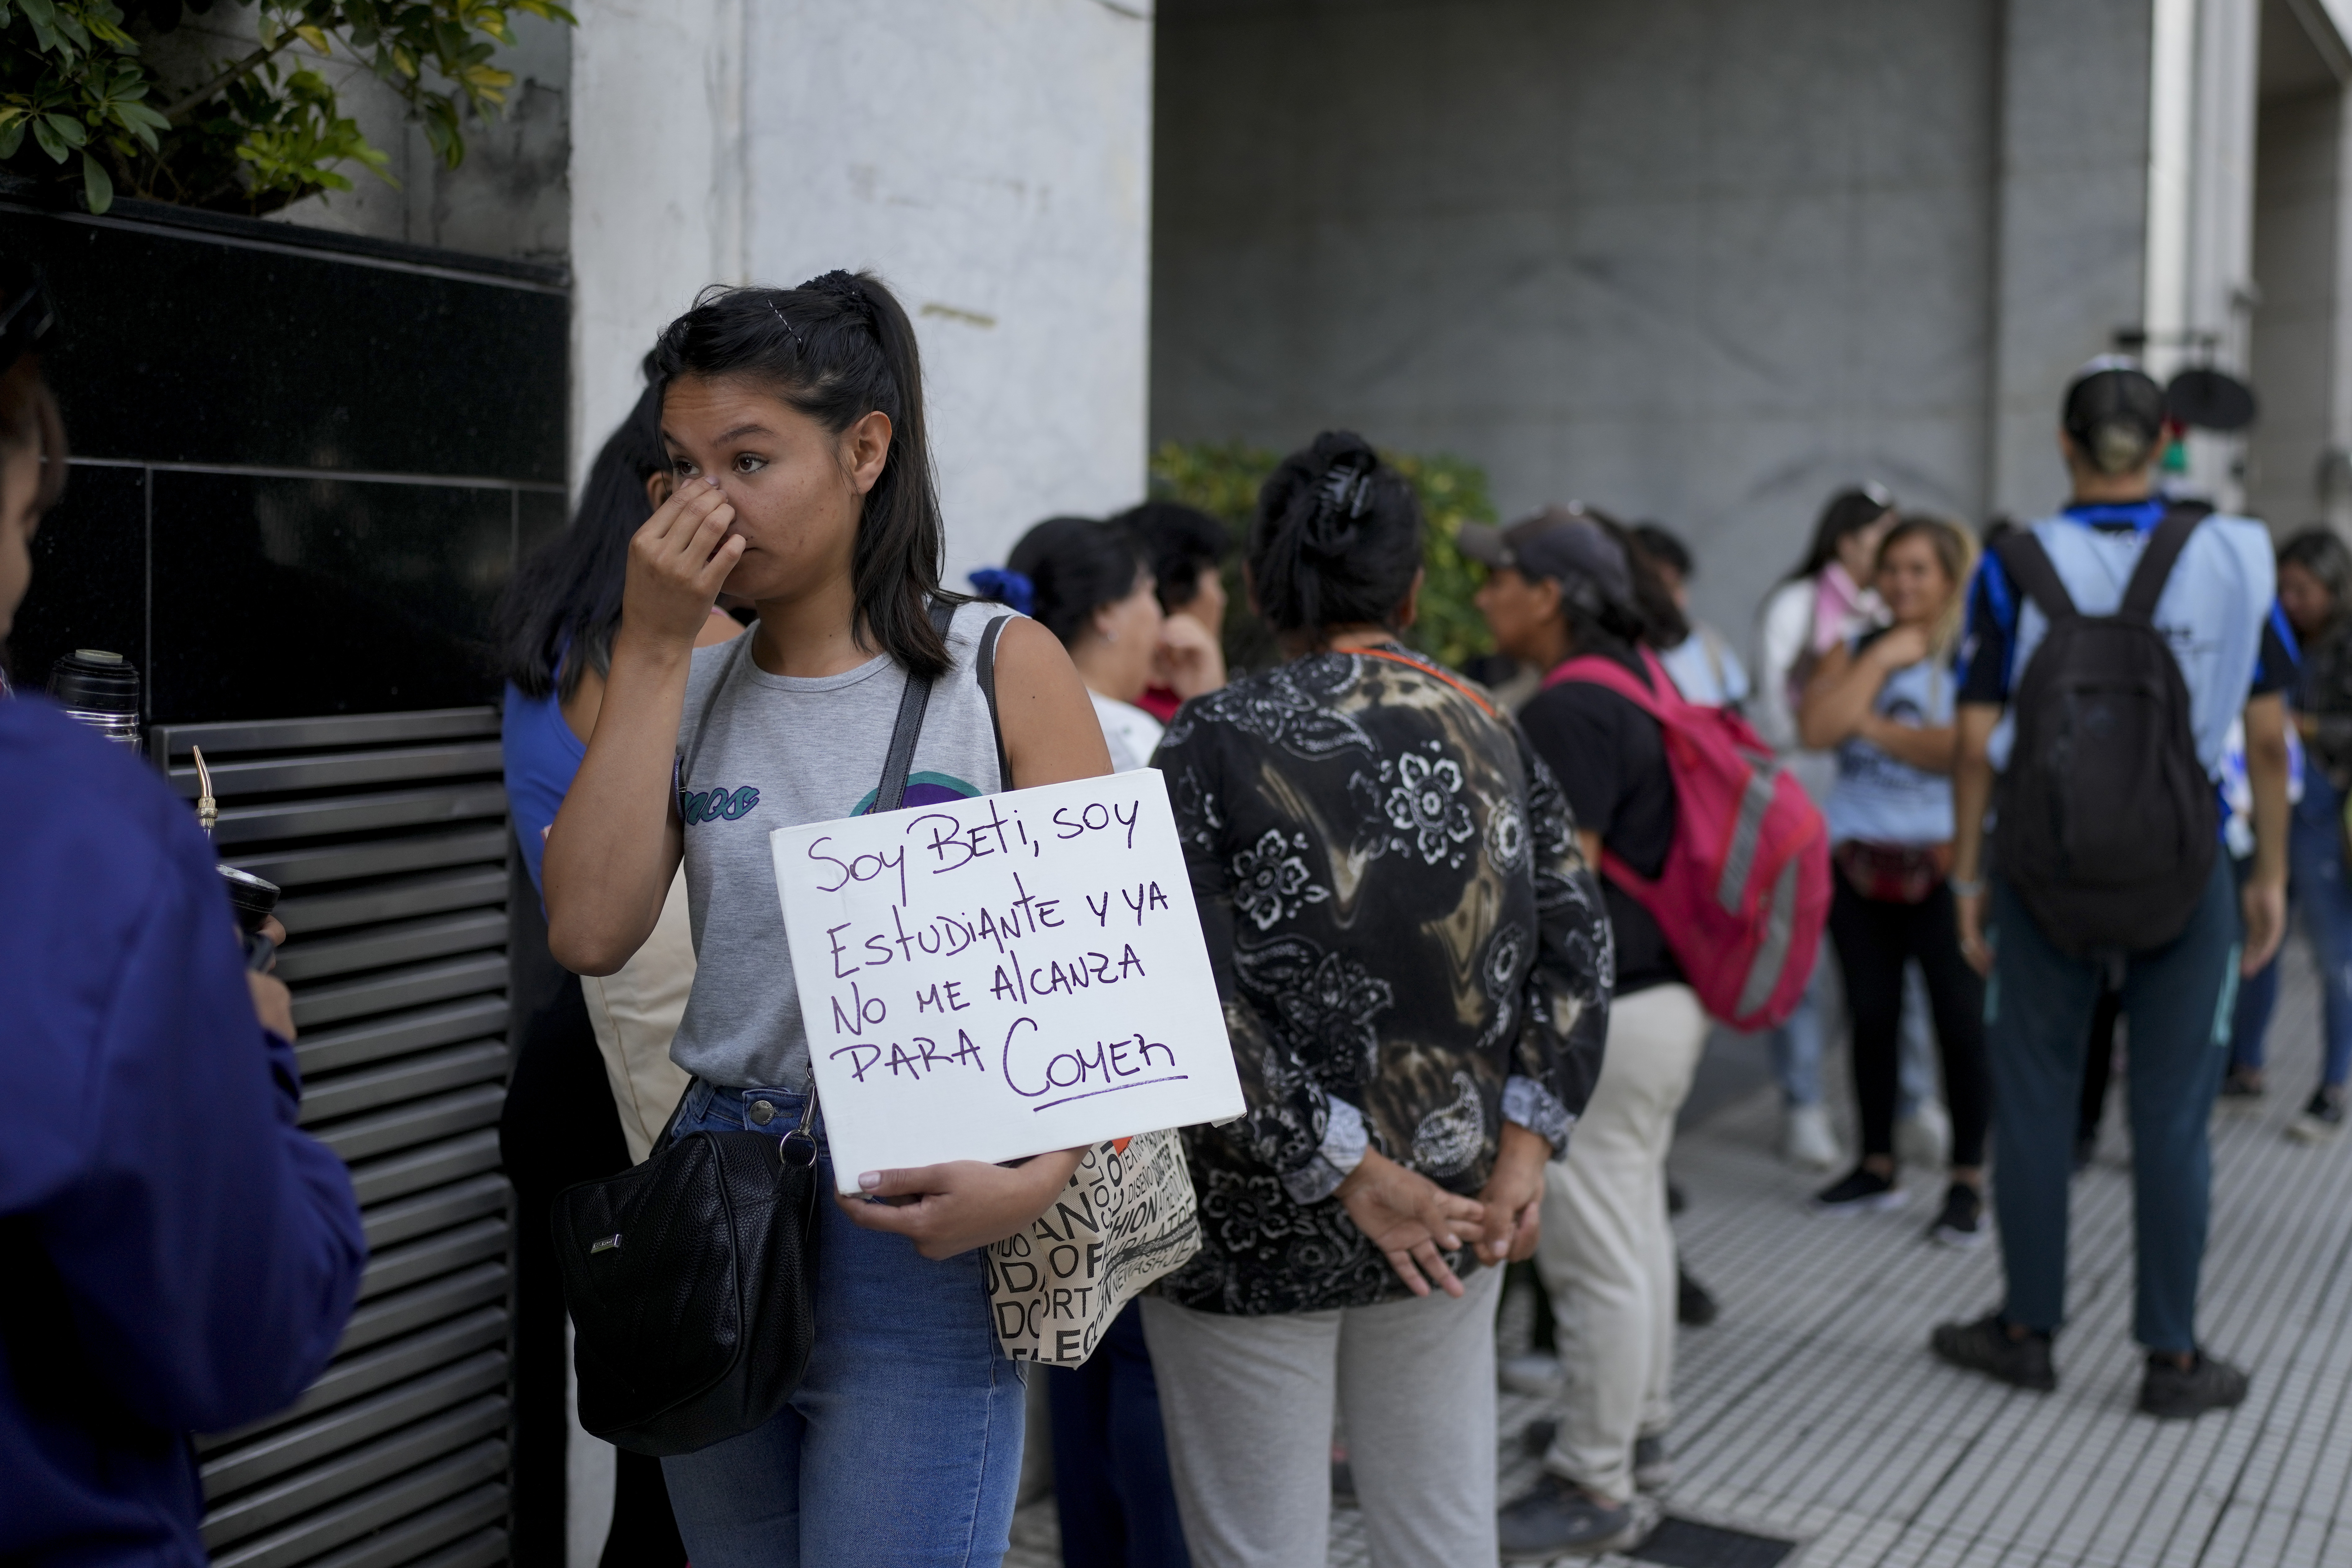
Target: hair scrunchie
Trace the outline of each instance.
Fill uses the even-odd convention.
[[[1023,574],[1003,568],[983,567],[968,574],[968,580],[983,598],[1003,604],[1024,616],[1034,616],[1034,585],[1031,578]]]

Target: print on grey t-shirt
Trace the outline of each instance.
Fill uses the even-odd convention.
[[[684,862],[698,969],[688,1002],[671,1047],[672,1060],[697,1078],[731,1088],[798,1088],[809,1079],[808,1047],[771,858],[769,837],[775,828],[847,816],[866,810],[879,781],[906,679],[905,670],[884,654],[836,677],[794,678],[768,675],[750,657],[754,637],[747,635],[694,654],[680,733]],[[1010,785],[1001,775],[995,726],[974,672],[980,637],[990,621],[1008,616],[1002,605],[960,605],[947,635],[954,665],[934,686],[910,770],[904,804],[913,805],[996,793]]]

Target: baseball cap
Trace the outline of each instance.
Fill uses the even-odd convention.
[[[1623,605],[1633,602],[1633,574],[1621,543],[1580,505],[1551,506],[1505,528],[1465,522],[1455,539],[1463,554],[1492,568],[1510,568],[1534,578],[1579,579],[1591,583],[1607,602]]]
[[[2135,357],[2110,353],[2095,358],[2081,368],[2066,388],[2061,425],[2078,448],[2104,468],[2134,466],[2137,454],[2153,447],[2162,433],[2166,417],[2165,393]]]

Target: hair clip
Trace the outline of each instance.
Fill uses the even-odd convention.
[[[805,358],[808,352],[806,342],[772,297],[766,300],[772,311],[792,339],[800,353]]]
[[[1318,510],[1328,515],[1343,514],[1351,520],[1360,519],[1369,510],[1371,503],[1371,474],[1370,468],[1335,464],[1328,472],[1321,485]]]

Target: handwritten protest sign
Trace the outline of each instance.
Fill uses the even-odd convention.
[[[845,1193],[862,1171],[970,1159],[993,1162],[1241,1114],[1243,1100],[1163,781],[1155,770],[1151,769],[873,816],[782,828],[771,835],[778,887],[835,1169]]]

